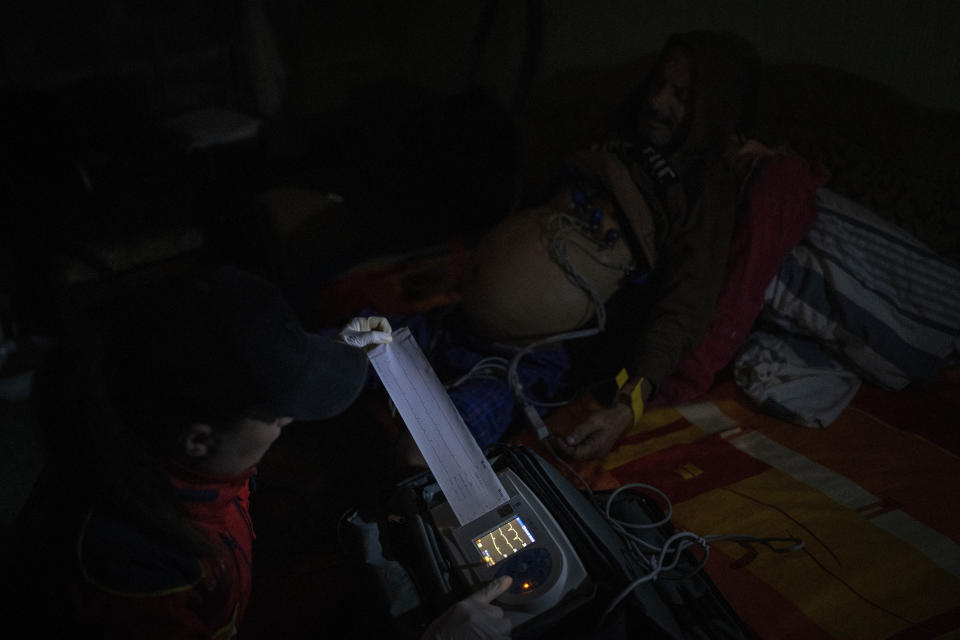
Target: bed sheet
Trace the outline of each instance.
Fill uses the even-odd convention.
[[[828,638],[861,639],[960,637],[960,511],[957,506],[960,444],[955,427],[960,401],[960,378],[954,370],[930,390],[891,393],[866,385],[829,429],[810,430],[761,414],[730,378],[722,380],[698,402],[650,411],[627,433],[617,448],[601,461],[577,463],[573,469],[595,489],[609,489],[636,482],[652,484],[672,500],[674,526],[701,534],[740,534],[803,538],[802,550],[777,555],[760,546],[731,542],[714,543],[706,570],[748,627],[760,638]],[[573,427],[594,402],[586,398],[549,416],[548,427],[558,435]],[[514,439],[551,457],[529,432],[523,432]]]

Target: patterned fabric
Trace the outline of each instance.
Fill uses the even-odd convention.
[[[960,286],[960,270],[905,232],[885,222],[865,208],[825,188],[818,192],[818,218],[805,241],[793,252],[765,297],[773,316],[800,333],[813,334],[836,348],[867,376],[889,388],[901,388],[912,381],[929,382],[935,379],[945,359],[956,349],[960,326],[960,298],[955,294]]]
[[[825,188],[817,191],[817,220],[804,240],[789,255],[766,291],[761,323],[767,333],[752,337],[734,361],[737,379],[743,389],[758,403],[779,408],[774,415],[792,415],[793,422],[820,427],[830,424],[852,395],[837,385],[837,372],[845,370],[888,389],[899,390],[910,384],[930,385],[957,349],[960,332],[960,269],[896,226],[882,220],[866,208]]]
[[[356,311],[357,316],[385,316],[394,331],[402,327],[408,328],[444,385],[466,425],[482,448],[499,441],[519,417],[516,393],[507,381],[507,367],[519,350],[514,347],[488,342],[478,338],[465,328],[451,308],[442,307],[430,313],[409,315],[385,313],[371,308]],[[517,373],[528,400],[537,407],[540,416],[547,415],[551,405],[566,398],[572,385],[572,360],[563,345],[553,344],[540,347],[525,355],[517,364]],[[383,390],[382,384],[376,375],[369,375],[367,388]],[[337,328],[325,328],[319,334],[333,336]]]
[[[792,639],[954,637],[960,630],[960,513],[953,507],[960,485],[956,469],[960,440],[947,422],[960,410],[960,376],[926,392],[908,390],[891,394],[866,385],[828,430],[801,429],[760,412],[727,378],[694,404],[654,410],[644,415],[605,459],[573,465],[596,491],[643,481],[665,492],[673,504],[672,521],[677,528],[695,533],[798,537],[804,541],[804,549],[777,555],[762,546],[733,542],[714,542],[706,570],[741,618],[758,638]],[[546,424],[558,434],[572,428],[591,405],[585,401],[549,416]],[[523,433],[516,441],[542,452],[540,444]]]
[[[497,358],[507,363],[517,354],[517,349],[501,345],[491,344],[478,340],[454,322],[447,322],[445,316],[418,315],[409,317],[389,317],[392,327],[408,326],[443,383],[447,386],[450,396],[469,429],[481,447],[498,442],[511,426],[515,413],[516,395],[507,381],[505,369],[492,368],[467,377],[453,386],[484,359]],[[528,398],[537,402],[552,402],[560,399],[569,383],[567,379],[571,365],[567,352],[561,346],[551,345],[535,350],[521,359],[517,368],[519,378]],[[539,406],[539,413],[544,416],[548,409]]]
[[[737,358],[733,374],[738,386],[770,414],[799,425],[821,428],[828,427],[848,405],[861,385],[860,377],[829,356],[815,340],[797,335],[778,335],[762,331],[753,331]]]

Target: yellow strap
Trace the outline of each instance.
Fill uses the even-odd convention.
[[[641,378],[631,391],[630,396],[632,409],[634,418],[633,420],[634,426],[638,423],[644,412],[643,386],[644,378]]]
[[[616,376],[616,381],[618,390],[622,388],[629,378],[629,375],[626,369],[621,369],[619,373]]]
[[[630,405],[633,415],[633,423],[635,427],[644,411],[643,386],[644,378],[641,378],[629,393]],[[621,369],[615,378],[618,388],[622,390],[623,386],[629,379],[629,374],[625,369]]]

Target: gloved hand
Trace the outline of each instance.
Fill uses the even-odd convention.
[[[510,620],[504,617],[503,609],[490,603],[510,587],[513,579],[509,576],[504,576],[489,583],[479,591],[453,605],[430,625],[421,640],[476,640],[480,639],[501,640],[509,638],[512,627]]]
[[[371,317],[358,317],[351,319],[338,335],[345,344],[360,348],[370,345],[388,343],[392,341],[392,330],[386,318],[373,316]]]

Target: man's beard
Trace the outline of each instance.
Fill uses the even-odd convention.
[[[671,116],[652,109],[648,109],[639,113],[637,121],[637,129],[640,136],[648,142],[651,146],[662,149],[672,149],[678,146],[681,126]]]

